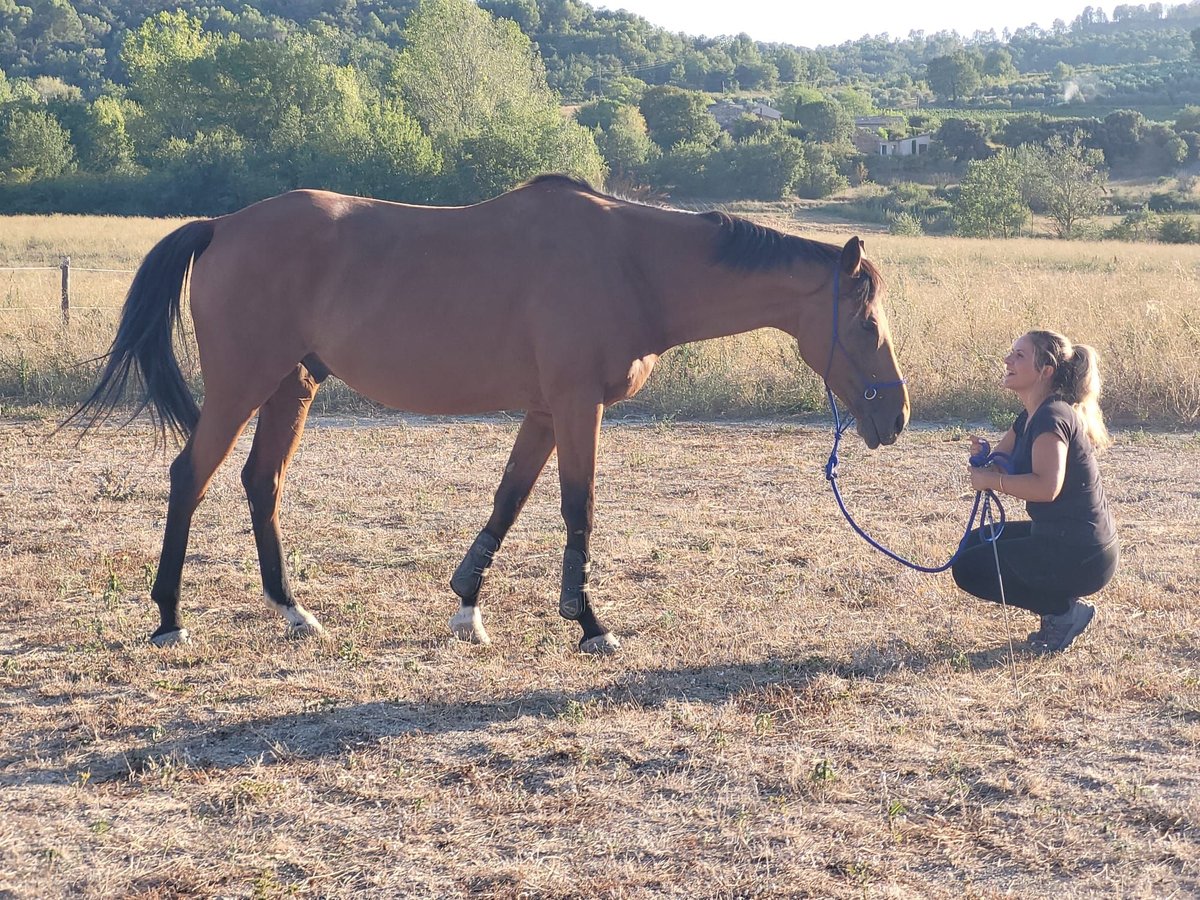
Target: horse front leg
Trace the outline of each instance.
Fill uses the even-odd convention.
[[[492,514],[457,568],[450,582],[451,588],[461,600],[460,609],[450,618],[451,633],[459,639],[470,643],[489,644],[490,639],[483,625],[479,604],[479,596],[488,570],[506,535],[518,517],[555,444],[553,421],[547,413],[529,412],[524,418],[494,498]]]
[[[593,654],[613,653],[619,648],[619,641],[598,621],[590,595],[589,578],[591,563],[589,548],[594,516],[595,474],[600,424],[604,405],[597,403],[580,405],[556,411],[554,424],[558,449],[562,513],[567,532],[567,539],[563,562],[559,610],[564,618],[578,622],[584,631],[579,643],[580,651]]]

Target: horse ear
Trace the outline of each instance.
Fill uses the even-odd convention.
[[[850,239],[844,246],[841,257],[841,269],[847,275],[852,276],[858,273],[861,267],[864,242],[856,236]]]

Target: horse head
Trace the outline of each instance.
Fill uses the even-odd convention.
[[[863,241],[854,236],[845,245],[831,275],[833,286],[826,295],[825,312],[812,321],[827,323],[823,350],[819,334],[808,334],[809,354],[805,357],[816,363],[813,368],[824,376],[829,387],[856,418],[858,434],[871,449],[894,442],[909,420],[908,394],[896,357],[883,302],[885,286],[877,269],[863,257]]]

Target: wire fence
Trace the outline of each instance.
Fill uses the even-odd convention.
[[[71,295],[71,277],[73,272],[108,274],[133,274],[137,270],[72,266],[70,256],[63,256],[58,266],[0,266],[0,272],[58,271],[60,275],[60,309],[63,325],[69,327],[72,310],[80,311],[85,310],[115,309],[115,306],[91,306],[72,304]],[[30,307],[0,306],[0,313],[18,311],[42,311],[45,307]]]

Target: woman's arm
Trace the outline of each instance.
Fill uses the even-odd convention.
[[[1032,448],[1032,470],[1030,474],[1006,475],[994,468],[985,469],[969,468],[969,475],[972,486],[975,490],[997,490],[1022,500],[1036,502],[1051,502],[1057,498],[1064,484],[1067,455],[1067,444],[1057,433],[1045,432],[1035,439]]]

